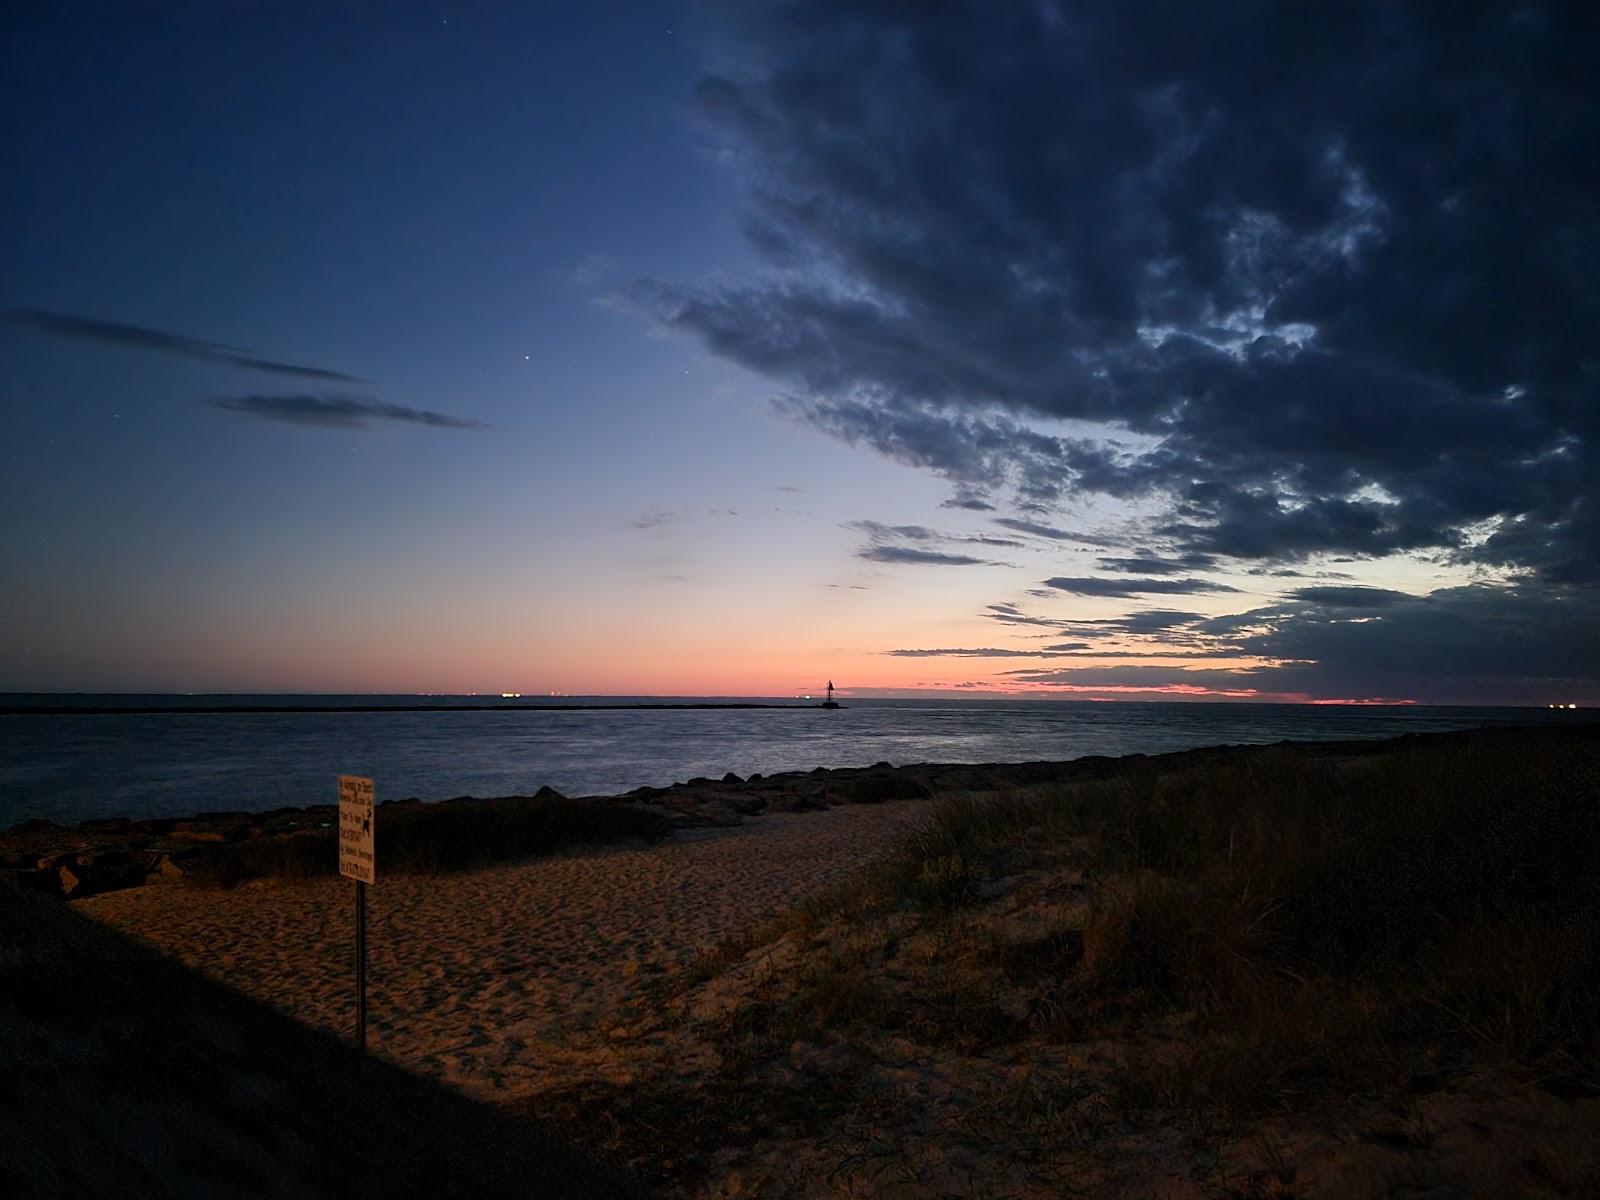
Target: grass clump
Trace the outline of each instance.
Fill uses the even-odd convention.
[[[379,869],[386,873],[423,874],[463,870],[489,863],[549,854],[580,845],[595,845],[631,840],[658,841],[668,830],[667,818],[651,810],[603,800],[576,800],[555,795],[484,800],[466,799],[431,804],[411,803],[379,806],[377,818],[376,846]],[[198,885],[228,887],[255,878],[308,878],[337,872],[336,830],[329,829],[223,844],[199,858],[189,870],[189,878]]]
[[[1332,1087],[1356,1088],[1493,1055],[1560,1071],[1600,1074],[1600,799],[1593,739],[1544,739],[1529,753],[1489,736],[1460,750],[1399,752],[1352,761],[1261,755],[1226,770],[1134,781],[1100,821],[1102,859],[1110,870],[1085,923],[1085,964],[1072,982],[1087,1002],[1193,1012],[1199,1020],[1182,1071],[1169,1072],[1165,1092],[1254,1111]]]
[[[1381,752],[1318,755],[1303,748],[1251,752],[1197,770],[1140,769],[1117,778],[1042,791],[951,799],[860,879],[813,902],[807,927],[899,911],[945,927],[967,922],[966,935],[946,935],[939,952],[943,979],[982,978],[993,991],[1022,984],[1032,1010],[1071,1015],[1056,1026],[1075,1035],[1096,1015],[1187,1013],[1196,1021],[1182,1072],[1187,1086],[1249,1108],[1325,1083],[1356,1084],[1376,1072],[1406,1073],[1447,1045],[1458,1060],[1474,1046],[1528,1061],[1562,1061],[1600,1075],[1600,748],[1592,735],[1505,732],[1451,746],[1394,744]],[[1069,861],[1084,862],[1094,879],[1074,923],[1019,942],[974,933],[996,881],[1020,874],[1045,883]],[[917,1002],[940,1009],[943,987],[927,986]],[[938,1028],[937,1020],[906,1019],[907,1027]],[[1183,1090],[1170,1078],[1158,1090],[1169,1097]]]
[[[917,826],[907,832],[886,854],[858,875],[818,894],[795,914],[795,923],[809,929],[840,919],[910,908],[947,917],[981,897],[985,883],[1004,871],[1017,846],[1054,841],[1064,835],[1068,810],[1035,792],[959,795],[940,801]]]

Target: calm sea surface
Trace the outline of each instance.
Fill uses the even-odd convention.
[[[568,794],[610,794],[702,776],[890,763],[1054,760],[1282,740],[1377,738],[1405,732],[1592,719],[1592,712],[1557,713],[1541,709],[1289,706],[1238,704],[943,700],[853,700],[842,710],[513,711],[99,715],[0,715],[0,829],[36,816],[67,822],[102,816],[170,816],[217,809],[254,810],[334,801],[334,775],[343,772],[374,776],[379,798],[525,795],[546,784]],[[484,704],[481,697],[95,696],[0,696],[0,704],[94,705]]]

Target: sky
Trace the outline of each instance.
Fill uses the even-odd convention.
[[[1600,703],[1600,95],[1600,10],[1581,4],[960,3],[80,4],[9,4],[0,24],[0,583],[0,690],[791,695],[835,681],[849,694],[1502,704]]]

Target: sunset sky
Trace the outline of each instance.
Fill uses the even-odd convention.
[[[11,5],[0,22],[0,364],[0,690],[788,695],[834,681],[860,696],[918,689],[1117,699],[1409,700],[1450,703],[1600,702],[1600,174],[1591,57],[1598,9],[1580,5],[1131,5],[1062,4]]]

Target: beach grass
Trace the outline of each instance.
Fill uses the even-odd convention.
[[[1505,732],[1321,754],[1307,747],[1246,751],[1203,768],[1134,767],[1109,779],[948,799],[871,867],[757,933],[714,952],[664,990],[645,1037],[673,1036],[710,1051],[716,1070],[648,1072],[622,1086],[544,1096],[531,1110],[583,1129],[603,1104],[609,1151],[635,1169],[663,1172],[688,1194],[716,1183],[716,1165],[753,1157],[799,1118],[841,1134],[870,1109],[884,1140],[923,1148],[872,1169],[934,1178],[954,1146],[1054,1147],[1055,1163],[1000,1167],[982,1148],[971,1152],[998,1188],[1064,1179],[1068,1161],[1101,1170],[1114,1142],[1180,1124],[1189,1134],[1183,1154],[1214,1157],[1219,1173],[1293,1174],[1293,1162],[1263,1165],[1263,1129],[1353,1126],[1347,1142],[1394,1159],[1376,1170],[1371,1195],[1392,1195],[1381,1173],[1420,1171],[1414,1156],[1442,1154],[1427,1127],[1443,1093],[1476,1096],[1455,1108],[1483,1125],[1493,1104],[1525,1091],[1600,1098],[1600,739],[1591,732]],[[1531,1161],[1573,1195],[1600,1184],[1600,1152],[1506,1127],[1440,1179],[1498,1186]],[[959,1106],[931,1101],[942,1087],[963,1097]]]

